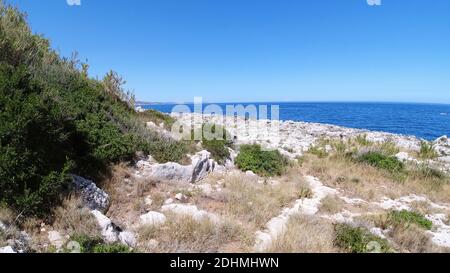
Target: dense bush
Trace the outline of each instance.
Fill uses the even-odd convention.
[[[430,231],[433,225],[432,222],[419,213],[405,210],[401,210],[403,211],[393,211],[389,213],[389,222],[394,225],[399,225],[406,226],[406,227],[412,224],[418,225],[417,226]]]
[[[353,253],[361,253],[378,252],[385,253],[390,252],[390,248],[387,241],[374,235],[367,230],[359,227],[353,227],[349,225],[345,224],[339,224],[335,226],[335,237],[334,244],[338,247],[346,251]]]
[[[371,152],[364,153],[358,157],[359,162],[363,162],[380,169],[386,170],[392,173],[398,173],[404,170],[404,164],[395,157],[393,156],[388,156],[380,152],[373,151],[369,151]]]
[[[155,159],[163,161],[177,161],[182,159],[183,145],[173,141],[169,141],[158,135],[148,131],[133,109],[134,96],[122,88],[123,80],[114,72],[108,73],[102,81],[88,78],[87,64],[80,63],[75,56],[70,59],[59,57],[50,47],[50,42],[41,36],[32,34],[23,15],[15,9],[4,5],[0,0],[0,203],[5,203],[26,215],[48,211],[68,184],[68,173],[73,172],[92,178],[105,170],[109,164],[132,158],[137,150],[155,154]]]
[[[263,176],[278,176],[283,174],[288,163],[286,158],[285,158],[277,151],[266,151],[262,150],[260,145],[244,145],[240,147],[239,154],[236,159],[236,164],[238,168],[244,171],[252,171],[257,174]]]

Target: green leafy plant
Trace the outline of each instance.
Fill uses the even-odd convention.
[[[90,78],[88,74],[88,65],[77,60],[76,55],[71,58],[62,58],[50,46],[50,42],[41,36],[32,33],[23,14],[0,1],[0,171],[0,203],[4,203],[28,216],[47,213],[59,202],[70,182],[68,173],[74,173],[94,179],[107,172],[109,165],[133,158],[138,150],[151,155],[160,162],[181,161],[186,150],[184,143],[167,139],[148,129],[133,108],[134,102],[134,95],[123,88],[123,80],[116,72],[110,72],[101,80]],[[162,119],[169,124],[172,120],[165,115],[152,112],[152,116]]]
[[[347,224],[339,224],[335,226],[335,234],[334,245],[346,251],[353,253],[365,253],[376,252],[387,253],[391,251],[387,241],[374,235],[367,230],[360,227],[353,227]]]
[[[285,171],[285,169],[288,164],[287,159],[282,156],[278,151],[266,151],[262,150],[260,145],[244,145],[240,147],[240,152],[236,159],[236,163],[239,169],[246,171],[252,171],[257,174],[263,176],[277,176],[282,175]]]
[[[71,236],[70,240],[78,243],[80,247],[80,252],[83,253],[106,253],[104,254],[111,253],[130,253],[131,251],[129,247],[122,244],[116,243],[110,244],[106,244],[102,238],[98,237],[92,237],[84,234],[75,235]],[[68,249],[65,251],[69,252],[72,251]]]
[[[392,173],[399,173],[403,171],[404,169],[404,164],[395,157],[393,156],[388,156],[380,152],[372,151],[371,152],[363,153],[362,155],[358,156],[358,161],[363,162],[375,167],[381,169],[388,171]]]

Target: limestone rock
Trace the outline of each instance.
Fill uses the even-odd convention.
[[[123,244],[133,248],[135,247],[137,242],[136,240],[136,236],[133,232],[125,231],[124,232],[120,232],[118,238],[119,236],[119,241]]]
[[[107,243],[114,243],[118,241],[119,237],[119,235],[122,230],[117,226],[106,216],[101,212],[97,210],[90,211],[96,219],[101,229],[101,233],[104,239]]]
[[[439,155],[444,157],[446,156],[450,156],[450,139],[446,136],[442,136],[433,142],[433,146],[436,151]]]
[[[139,161],[137,165],[140,176],[149,177],[159,181],[174,181],[184,183],[195,183],[203,179],[210,173],[214,171],[217,165],[215,161],[210,158],[210,153],[206,151],[202,151],[191,157],[191,165],[185,166],[171,162],[163,164],[153,163],[145,161]]]
[[[101,212],[105,212],[109,206],[110,199],[109,195],[99,188],[97,187],[95,183],[79,176],[73,175],[73,187],[76,192],[80,193],[85,206],[92,210],[96,210]]]
[[[140,216],[140,224],[142,225],[159,226],[164,225],[167,219],[165,215],[161,213],[152,211]]]
[[[8,246],[0,248],[0,254],[12,254],[16,253],[12,247],[11,246]]]

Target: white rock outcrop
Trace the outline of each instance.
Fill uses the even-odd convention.
[[[448,156],[450,156],[450,139],[446,136],[442,136],[433,142],[433,148],[435,149],[439,156],[443,157]]]
[[[118,237],[120,232],[120,230],[116,225],[112,223],[111,219],[110,219],[101,212],[97,210],[93,210],[92,212],[91,210],[92,215],[96,218],[97,222],[101,229],[101,232],[102,236],[107,243],[114,243],[118,241]]]
[[[218,165],[211,157],[210,153],[206,151],[202,151],[191,157],[191,164],[186,166],[171,162],[163,164],[161,164],[145,161],[139,161],[137,164],[137,168],[136,177],[142,177],[151,178],[158,181],[172,181],[184,183],[195,183],[203,179],[210,173],[214,171]]]

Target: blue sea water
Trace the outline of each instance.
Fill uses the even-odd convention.
[[[443,135],[450,135],[450,105],[438,104],[417,104],[395,103],[313,103],[284,102],[280,103],[240,103],[245,106],[251,104],[258,105],[279,105],[280,109],[280,120],[287,120],[313,122],[336,125],[346,127],[381,131],[399,134],[410,135],[429,140],[434,140]],[[170,113],[175,104],[145,104],[141,106],[145,109],[154,109],[163,112]],[[225,113],[225,105],[238,105],[235,103],[219,103]],[[186,104],[192,109],[194,104]],[[207,103],[202,106],[206,107]]]

